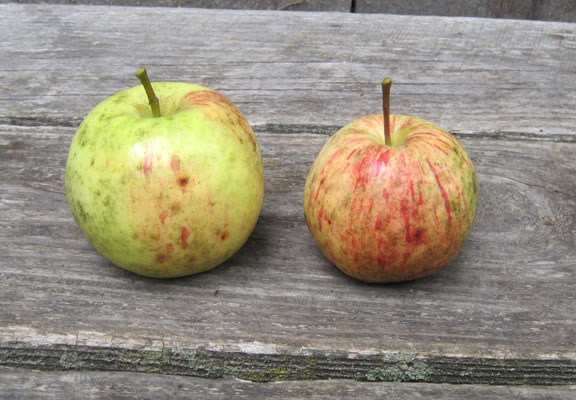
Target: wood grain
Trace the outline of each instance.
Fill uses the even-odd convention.
[[[327,11],[413,15],[464,16],[472,17],[525,19],[551,21],[576,22],[576,4],[571,0],[469,0],[465,2],[450,0],[408,0],[402,1],[360,0],[221,0],[72,0],[0,0],[0,3],[17,2],[22,3],[75,4],[100,5],[131,6],[192,7],[218,9],[247,9],[270,10],[309,11]]]
[[[237,9],[276,10],[303,11],[330,11],[349,12],[351,9],[351,0],[39,0],[19,0],[18,3],[78,4],[95,5],[164,7],[192,7],[214,9]],[[0,0],[0,3],[14,2],[9,0]]]
[[[179,374],[206,377],[235,377],[257,381],[334,378],[494,384],[576,384],[576,180],[575,25],[537,22],[313,13],[248,12],[3,4],[0,9],[5,29],[0,51],[0,173],[0,364],[11,367],[56,370],[95,370]],[[103,98],[134,83],[133,72],[144,63],[156,80],[192,80],[223,92],[239,106],[255,128],[265,162],[266,196],[261,218],[249,242],[229,261],[211,272],[183,279],[152,280],[118,269],[101,257],[81,234],[69,212],[63,188],[63,175],[69,143],[82,117]],[[398,77],[393,88],[393,111],[426,117],[452,131],[462,142],[476,166],[480,185],[478,217],[468,242],[453,263],[429,279],[393,285],[366,285],[344,276],[321,256],[306,228],[302,206],[303,187],[309,167],[323,144],[339,127],[362,114],[377,113],[380,102],[376,84],[384,74]],[[157,28],[145,30],[152,19]]]
[[[464,2],[455,0],[395,1],[391,0],[355,0],[355,11],[363,13],[378,13],[424,15],[459,16],[494,18],[532,19],[536,20],[555,21],[576,22],[576,3],[570,0],[541,0],[537,1],[527,0],[469,0]]]
[[[317,381],[295,381],[260,384],[233,379],[211,380],[178,376],[162,376],[151,374],[116,372],[109,373],[101,372],[46,372],[4,369],[0,369],[0,385],[3,389],[3,399],[20,399],[25,398],[61,400],[71,393],[77,398],[127,400],[138,400],[168,398],[176,400],[193,398],[228,399],[269,399],[273,398],[290,399],[327,399],[331,398],[346,399],[374,399],[391,398],[399,400],[427,399],[458,400],[465,398],[480,398],[496,400],[507,400],[513,398],[520,398],[528,400],[564,400],[572,398],[576,395],[576,387],[551,388],[545,387],[427,384],[389,383],[361,383],[343,380]]]
[[[480,198],[476,225],[462,252],[452,264],[430,279],[395,285],[365,285],[342,275],[321,256],[306,228],[301,202],[306,172],[327,136],[308,133],[258,133],[266,171],[266,196],[261,218],[248,244],[226,264],[209,273],[178,280],[158,281],[137,276],[114,267],[94,251],[69,216],[63,188],[64,164],[73,129],[66,127],[4,127],[0,134],[3,139],[0,188],[2,209],[0,250],[3,289],[1,293],[4,350],[50,344],[139,350],[198,349],[229,352],[295,355],[317,354],[347,358],[391,352],[446,357],[453,363],[462,358],[518,360],[514,367],[518,374],[525,360],[560,358],[574,363],[575,304],[574,289],[576,183],[566,177],[574,176],[576,147],[574,143],[514,142],[478,138],[462,140],[476,166],[479,178]],[[27,364],[5,356],[14,366]],[[41,360],[35,356],[26,356],[24,360]]]
[[[152,80],[172,80],[193,82],[221,91],[237,104],[252,124],[306,124],[342,126],[360,116],[381,112],[380,83],[385,76],[393,77],[391,112],[419,116],[452,131],[531,134],[543,137],[574,136],[576,94],[576,24],[499,20],[328,13],[285,13],[279,21],[276,12],[210,10],[103,7],[30,5],[4,4],[1,9],[6,28],[0,48],[2,55],[0,85],[11,94],[0,97],[0,122],[22,118],[62,122],[66,124],[77,123],[100,101],[119,90],[139,84],[133,74],[141,66],[147,66]],[[153,21],[153,29],[148,29],[148,21]]]

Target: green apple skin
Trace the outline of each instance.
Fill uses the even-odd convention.
[[[455,138],[434,124],[418,118],[400,115],[390,115],[391,145],[385,145],[382,114],[364,117],[354,121],[340,130],[327,141],[311,168],[305,185],[304,206],[308,227],[322,253],[343,272],[359,280],[375,283],[396,282],[422,278],[435,272],[451,261],[459,251],[469,234],[475,218],[477,199],[477,179],[474,167],[466,152]]]
[[[222,263],[238,251],[253,231],[262,207],[264,189],[263,166],[258,143],[252,129],[237,108],[224,95],[199,85],[171,82],[152,83],[160,104],[161,116],[154,119],[143,86],[137,86],[117,93],[96,106],[81,124],[71,143],[65,174],[66,194],[74,219],[96,249],[114,264],[141,275],[161,278],[178,277],[204,272]]]

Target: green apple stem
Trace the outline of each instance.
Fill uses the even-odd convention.
[[[136,77],[140,80],[146,92],[152,112],[152,116],[156,118],[161,116],[160,112],[159,101],[158,97],[156,96],[149,79],[147,75],[147,72],[145,68],[142,68],[135,73]]]
[[[383,111],[384,133],[385,145],[391,146],[390,123],[390,92],[392,81],[390,78],[386,78],[382,81],[383,99]]]

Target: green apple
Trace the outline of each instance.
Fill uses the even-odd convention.
[[[359,118],[341,129],[326,142],[311,168],[305,185],[304,208],[309,229],[322,253],[345,273],[359,280],[378,283],[410,280],[424,277],[437,271],[453,259],[467,238],[475,218],[477,199],[477,180],[474,166],[460,143],[446,131],[431,123],[416,117],[389,114],[389,95],[391,80],[383,81],[384,95],[384,113]]]
[[[203,272],[221,264],[238,251],[253,231],[262,207],[264,187],[263,168],[259,146],[251,128],[239,110],[222,94],[198,85],[174,82],[150,83],[143,69],[137,73],[143,84],[117,93],[97,105],[80,125],[71,143],[65,174],[66,193],[70,208],[76,222],[95,248],[115,265],[145,276],[163,278],[184,276]]]

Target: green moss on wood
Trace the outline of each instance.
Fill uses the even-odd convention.
[[[59,360],[59,364],[63,369],[68,370],[80,369],[81,365],[79,358],[77,353],[73,352],[65,352],[60,356]]]
[[[132,350],[117,348],[65,345],[31,346],[19,343],[0,345],[0,365],[15,368],[27,368],[47,370],[127,371],[214,378],[235,378],[261,382],[294,380],[337,379],[352,379],[364,381],[403,381],[444,383],[570,385],[576,384],[576,362],[569,360],[543,360],[497,359],[442,357],[424,358],[402,353],[395,353],[378,356],[373,355],[350,358],[345,354],[279,355],[235,353],[199,350],[176,349],[154,350]]]
[[[434,372],[434,368],[425,362],[416,358],[416,356],[401,353],[385,354],[381,359],[382,365],[371,369],[364,375],[367,381],[383,381],[406,382],[410,382],[427,381]]]

